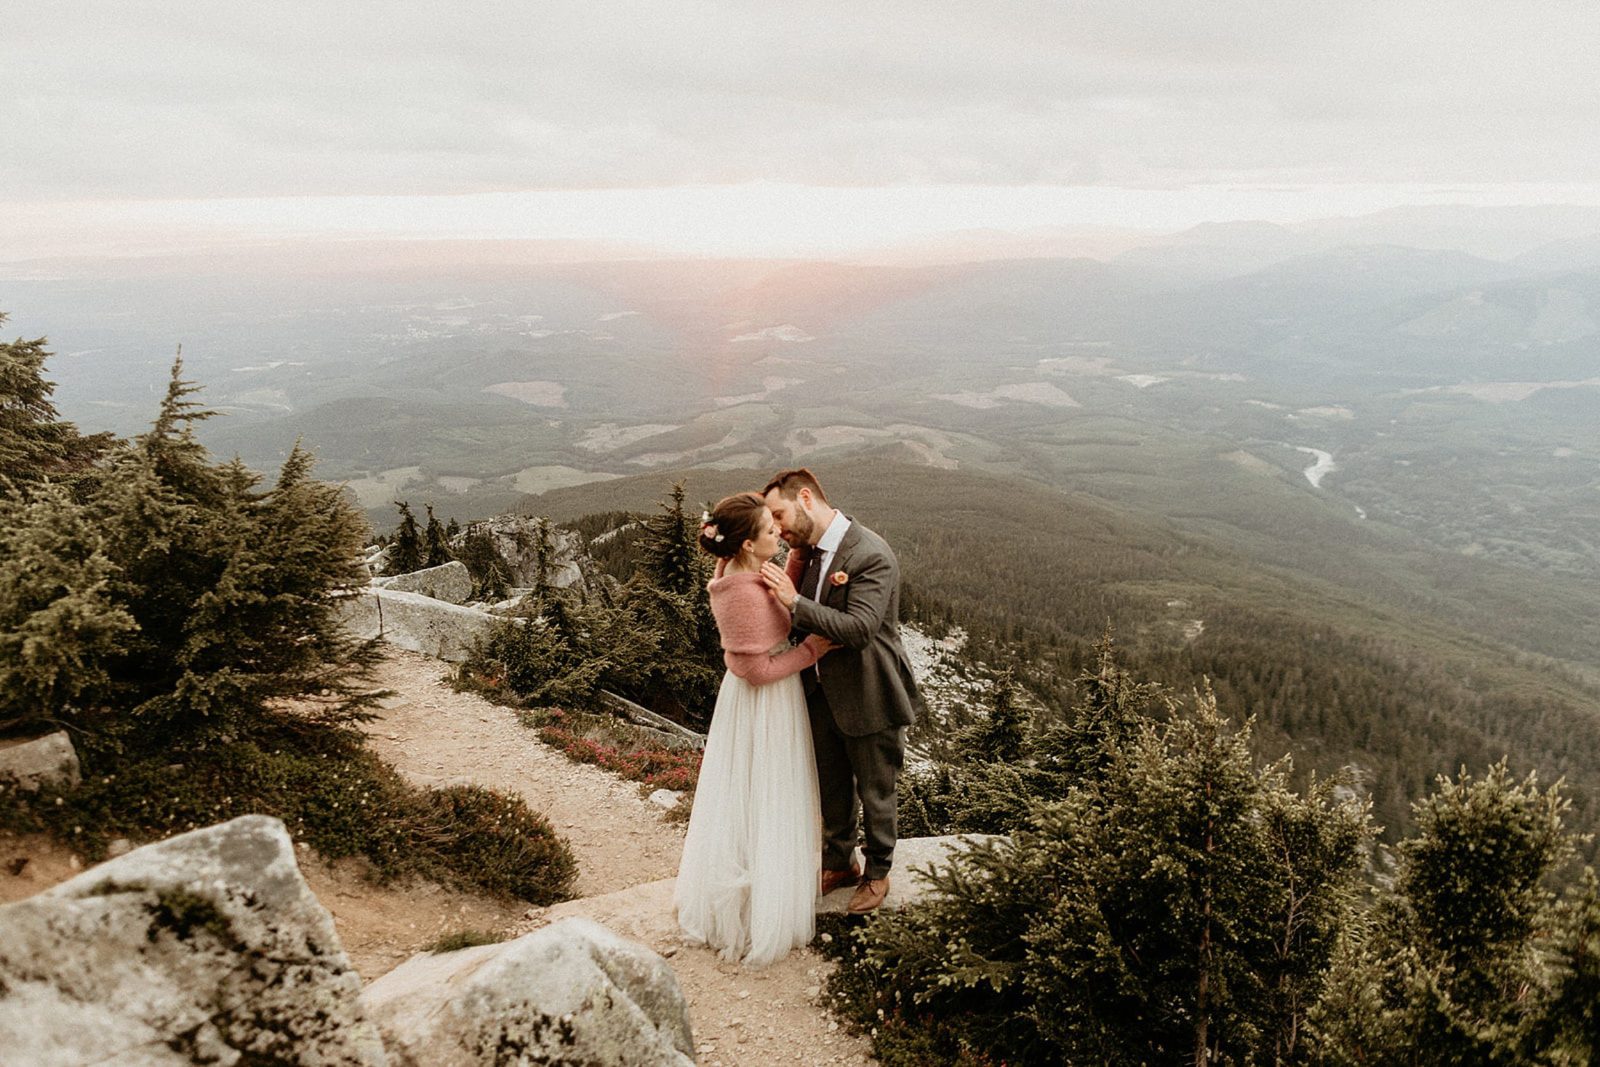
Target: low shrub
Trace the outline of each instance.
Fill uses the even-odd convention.
[[[435,954],[458,951],[463,949],[504,942],[505,935],[472,929],[467,929],[444,935],[425,947],[424,951]]]
[[[457,786],[421,793],[421,813],[412,824],[412,842],[430,851],[436,864],[456,866],[469,875],[474,887],[540,904],[550,904],[566,898],[578,871],[571,851],[543,815],[531,811],[519,796],[503,794],[477,786]]]
[[[362,747],[359,733],[279,719],[248,738],[200,750],[124,763],[89,739],[80,750],[85,776],[79,788],[25,793],[0,786],[0,827],[15,833],[44,832],[72,845],[91,860],[101,859],[113,838],[157,839],[256,812],[281,818],[292,836],[326,858],[365,857],[380,882],[419,875],[461,888],[548,904],[567,898],[577,870],[571,852],[543,817],[529,810],[520,798],[469,787],[432,792],[408,785],[393,768]]]
[[[578,762],[594,764],[653,790],[663,788],[692,794],[697,784],[702,755],[699,750],[670,748],[642,731],[633,730],[607,717],[547,709],[537,714],[525,716],[525,721],[534,726],[542,740]]]

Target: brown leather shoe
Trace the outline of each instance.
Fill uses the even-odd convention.
[[[890,879],[886,876],[880,879],[863,878],[847,906],[847,913],[854,915],[862,915],[872,912],[882,905],[890,889]]]
[[[823,869],[821,876],[821,895],[825,896],[844,886],[859,882],[861,873],[860,868],[852,864],[849,870],[833,870]]]

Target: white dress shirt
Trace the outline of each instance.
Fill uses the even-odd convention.
[[[802,595],[809,595],[813,601],[820,603],[824,584],[827,580],[832,562],[837,550],[852,522],[842,512],[836,511],[834,517],[815,546],[815,551],[822,553],[819,569],[817,587],[809,592],[802,590]]]

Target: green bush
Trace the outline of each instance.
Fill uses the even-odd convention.
[[[1108,743],[1105,760],[1085,760],[1082,775],[1058,802],[1037,803],[1025,828],[961,854],[933,878],[931,898],[898,914],[879,916],[851,937],[852,948],[830,985],[839,1011],[861,1028],[876,1027],[875,1049],[882,1058],[916,1046],[927,1062],[1080,1063],[1251,1062],[1275,1050],[1280,1063],[1305,1057],[1304,1022],[1353,907],[1363,845],[1370,833],[1364,810],[1332,802],[1327,787],[1302,795],[1289,791],[1285,767],[1255,768],[1246,731],[1232,731],[1209,699],[1201,698],[1193,712],[1165,725],[1145,722],[1123,743]]]
[[[501,934],[471,929],[466,929],[441,936],[423,950],[435,954],[458,951],[464,949],[503,942],[506,938]]]
[[[509,796],[476,786],[459,786],[423,792],[411,836],[412,844],[425,850],[434,864],[458,866],[475,888],[544,905],[566,899],[578,870],[567,844],[557,836],[546,817],[531,811],[518,795]]]
[[[535,706],[552,705],[588,706],[594,702],[607,661],[591,654],[568,636],[560,622],[544,618],[519,619],[500,621],[475,647],[466,666],[457,676],[457,686]]]
[[[32,795],[0,786],[0,826],[13,832],[48,832],[98,861],[113,838],[157,839],[254,812],[282,818],[292,836],[327,858],[365,857],[379,881],[418,875],[466,889],[548,904],[568,897],[577,870],[571,852],[543,817],[531,812],[519,798],[470,787],[438,791],[416,789],[362,745],[354,732],[286,720],[267,724],[253,737],[183,754],[125,762],[112,749],[88,747],[81,753],[85,769],[83,785],[66,793],[48,789]]]
[[[0,497],[0,731],[39,731],[86,695],[100,693],[109,681],[108,664],[120,641],[136,627],[132,616],[112,600],[107,587],[115,568],[105,554],[101,532],[62,486],[35,486],[26,497]]]
[[[616,692],[676,721],[703,730],[725,670],[705,584],[710,575],[709,561],[696,545],[698,524],[687,515],[681,483],[657,513],[639,525],[633,574],[625,584],[601,575],[598,588],[577,592],[540,586],[525,601],[529,624],[500,626],[475,650],[463,673],[467,684],[504,700],[527,706],[592,706],[600,688]],[[476,575],[493,572],[491,553],[483,546],[466,546],[462,555]],[[545,545],[551,536],[549,525],[540,525],[537,535]]]
[[[195,435],[194,424],[210,416],[189,398],[197,389],[182,379],[179,361],[150,431],[111,450],[80,499],[45,484],[11,495],[4,509],[6,567],[0,569],[0,654],[5,655],[7,691],[35,701],[32,719],[59,723],[124,745],[131,760],[172,750],[186,751],[243,737],[276,699],[301,696],[317,704],[324,721],[349,721],[365,715],[375,697],[364,684],[379,654],[375,643],[354,639],[338,619],[339,599],[367,584],[358,556],[367,527],[337,487],[312,480],[310,454],[294,447],[270,490],[238,461],[216,465]],[[17,716],[14,708],[0,705],[0,721]]]
[[[1532,775],[1518,783],[1502,761],[1482,777],[1440,778],[1436,793],[1415,804],[1417,832],[1400,845],[1400,866],[1392,892],[1383,896],[1369,925],[1342,956],[1331,983],[1339,992],[1320,1007],[1313,1020],[1325,1063],[1369,1063],[1521,1065],[1589,1063],[1600,1049],[1594,995],[1600,915],[1593,872],[1588,870],[1562,901],[1554,877],[1575,850],[1576,838],[1562,827],[1567,805],[1558,786],[1542,791]]]
[[[1365,808],[1343,800],[1327,782],[1291,791],[1288,762],[1261,768],[1251,759],[1249,730],[1232,730],[1206,693],[1192,710],[1159,722],[1132,712],[1154,694],[1105,664],[1065,720],[1033,735],[1017,777],[1031,794],[1029,819],[1014,835],[976,846],[933,877],[931,895],[916,906],[840,931],[833,945],[842,962],[828,984],[835,1011],[871,1035],[884,1064],[957,1063],[1233,1064],[1576,1065],[1596,1062],[1600,1036],[1600,881],[1589,869],[1562,893],[1562,871],[1579,841],[1562,823],[1568,806],[1561,790],[1512,779],[1503,762],[1480,778],[1441,779],[1436,793],[1414,805],[1416,832],[1399,845],[1395,878],[1363,881],[1363,855],[1374,832]],[[915,775],[904,808],[928,820],[974,821],[966,797],[1000,795],[1005,764],[979,762]]]

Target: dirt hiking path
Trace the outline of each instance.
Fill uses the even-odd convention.
[[[413,653],[391,648],[375,679],[378,687],[396,691],[367,729],[373,750],[417,785],[476,784],[519,794],[569,840],[579,863],[576,899],[544,910],[424,884],[374,886],[357,860],[329,863],[302,851],[300,866],[313,891],[332,914],[342,942],[364,981],[370,982],[447,934],[476,930],[513,937],[569,915],[589,917],[667,957],[688,1000],[700,1064],[710,1067],[756,1067],[871,1063],[868,1042],[845,1034],[816,1001],[831,964],[811,950],[797,951],[770,968],[755,972],[723,961],[707,949],[682,944],[670,901],[684,829],[643,797],[639,786],[591,766],[573,763],[520,724],[514,712],[469,693],[456,693],[444,680],[450,665]],[[0,903],[22,899],[78,874],[86,865],[72,851],[43,836],[0,836]]]
[[[376,680],[380,687],[396,691],[378,719],[366,725],[374,751],[416,784],[434,786],[471,783],[520,794],[532,809],[544,813],[571,844],[579,862],[578,899],[546,909],[522,909],[490,926],[481,899],[439,892],[419,928],[437,924],[440,914],[477,918],[489,929],[516,937],[564,916],[588,917],[667,956],[688,999],[700,1063],[730,1067],[762,1067],[779,1064],[860,1064],[872,1062],[867,1041],[846,1035],[817,1003],[822,982],[832,965],[811,950],[797,951],[770,968],[754,971],[723,961],[707,949],[682,944],[672,912],[671,895],[685,828],[642,797],[640,787],[592,766],[573,763],[519,723],[514,712],[469,693],[456,693],[444,680],[449,665],[421,655],[391,648]],[[405,898],[370,903],[361,896],[328,898],[314,881],[313,886],[333,913],[351,956],[370,934],[392,940],[395,905],[406,908]],[[368,981],[401,962],[400,958],[362,974]],[[388,928],[374,928],[375,912],[381,913]],[[460,920],[453,929],[474,925]]]

